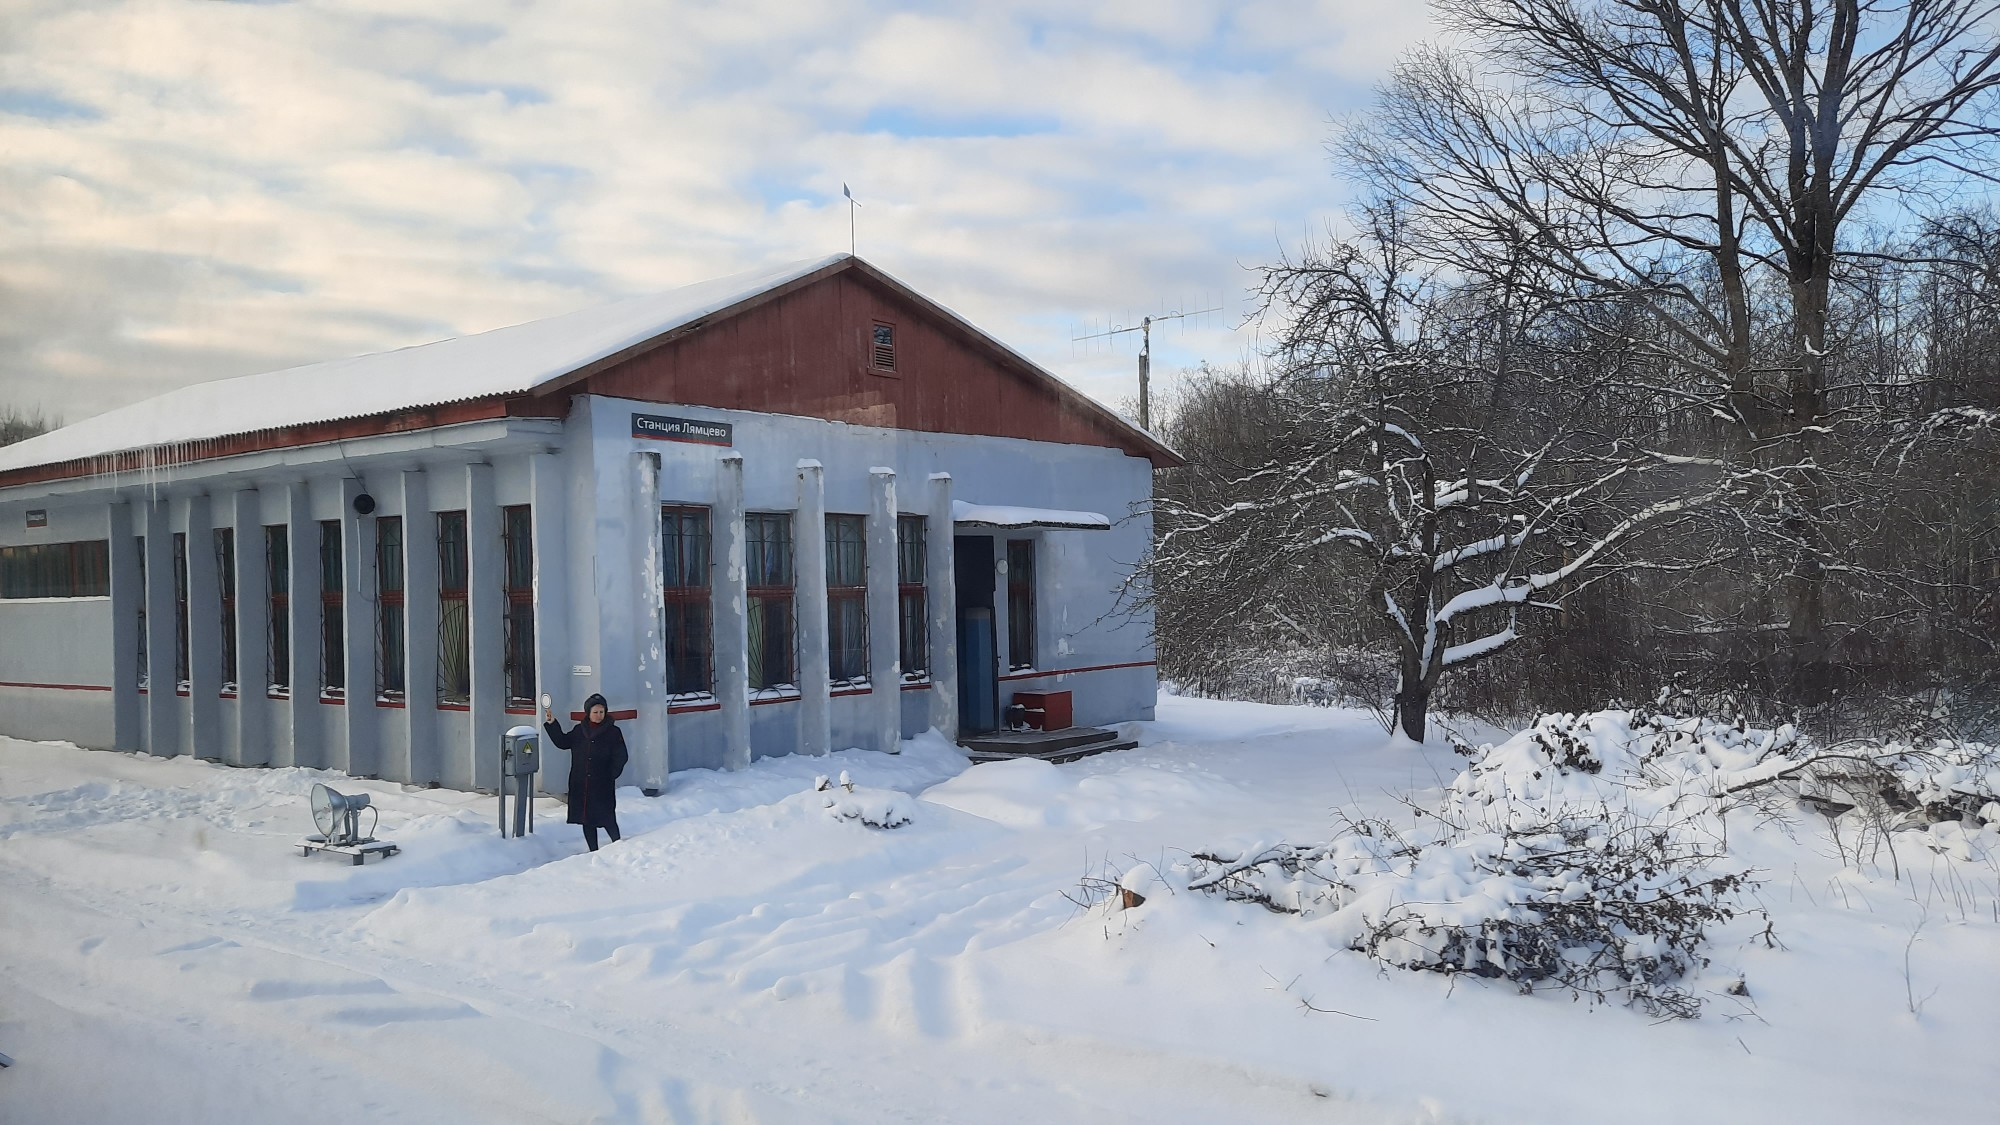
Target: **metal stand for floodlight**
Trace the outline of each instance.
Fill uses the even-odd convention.
[[[337,852],[351,857],[352,865],[360,866],[370,854],[386,857],[399,853],[399,847],[392,843],[376,840],[372,833],[380,817],[367,794],[342,794],[321,783],[315,783],[310,795],[310,805],[315,824],[321,831],[298,841],[302,857],[317,852]],[[370,829],[364,834],[359,827],[359,815],[365,809],[371,817]]]

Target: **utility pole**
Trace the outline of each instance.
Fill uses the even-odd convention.
[[[1135,331],[1141,333],[1141,348],[1138,359],[1139,394],[1138,403],[1139,414],[1138,423],[1141,429],[1150,430],[1150,331],[1154,323],[1185,318],[1223,310],[1219,306],[1214,308],[1167,313],[1158,317],[1144,316],[1138,325],[1114,327],[1104,332],[1072,338],[1073,343],[1097,339],[1109,338]]]

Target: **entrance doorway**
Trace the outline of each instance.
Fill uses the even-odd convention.
[[[995,611],[995,540],[990,536],[956,536],[954,542],[954,579],[956,590],[959,714],[960,734],[979,734],[998,730],[998,674]]]

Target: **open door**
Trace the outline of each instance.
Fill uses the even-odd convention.
[[[998,730],[998,675],[996,625],[994,615],[995,575],[994,539],[990,536],[956,536],[954,542],[954,578],[956,589],[959,712],[960,734],[979,734]]]

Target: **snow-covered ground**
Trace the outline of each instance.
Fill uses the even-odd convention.
[[[1384,969],[1295,918],[1181,891],[1167,909],[1081,909],[1096,878],[1234,841],[1327,839],[1336,807],[1387,816],[1435,796],[1465,765],[1445,748],[1392,742],[1365,715],[1165,698],[1139,749],[1058,767],[1023,761],[974,767],[935,737],[902,753],[766,760],[743,772],[676,774],[666,797],[620,796],[626,839],[592,856],[550,801],[532,838],[499,840],[493,799],[288,769],[246,770],[0,739],[0,1053],[0,1122],[546,1121],[1487,1121],[1581,1122],[1993,1120],[2000,1087],[2000,879],[1992,863],[1905,849],[1895,870],[1845,868],[1822,820],[1740,832],[1730,853],[1760,868],[1777,948],[1755,938],[1765,920],[1742,918],[1714,937],[1700,1020],[1665,1021],[1490,981]],[[289,846],[309,825],[305,793],[315,779],[370,793],[402,855],[358,869]],[[906,811],[912,823],[886,832],[836,813]],[[846,770],[859,789],[813,792],[815,777]],[[1749,998],[1722,994],[1741,971]]]

